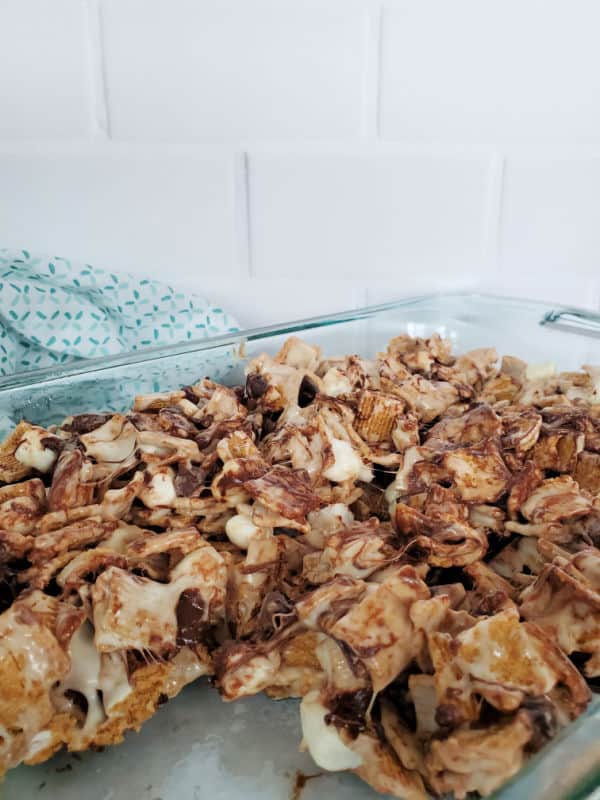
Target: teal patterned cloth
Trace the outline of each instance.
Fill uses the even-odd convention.
[[[208,337],[239,329],[235,319],[200,296],[184,293],[162,283],[128,274],[118,274],[63,258],[34,255],[27,251],[0,249],[0,375],[52,366],[78,360],[122,353],[152,346]]]

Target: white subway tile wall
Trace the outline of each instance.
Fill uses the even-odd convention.
[[[504,187],[501,245],[501,263],[503,273],[512,276],[534,271],[539,279],[543,276],[540,267],[552,275],[568,274],[575,266],[578,276],[593,276],[599,273],[600,233],[600,159],[575,157],[565,158],[535,156],[509,158],[506,164]]]
[[[597,142],[600,135],[600,71],[598,67],[597,32],[600,27],[600,6],[596,0],[425,0],[402,0],[384,8],[381,62],[381,132],[384,137],[426,141],[496,142]]]
[[[157,3],[144,0],[109,0],[101,7],[101,24],[105,55],[106,92],[110,135],[115,139],[154,140],[186,139],[213,140],[259,137],[354,137],[360,133],[361,83],[364,58],[364,11],[345,7],[343,2],[310,6],[285,2],[197,2],[193,0],[166,0]]]
[[[595,42],[600,25],[600,3],[592,0],[175,0],[2,0],[0,10],[0,245],[62,254],[107,267],[143,273],[212,295],[251,326],[430,291],[469,287],[600,308],[600,51]]]
[[[195,155],[172,155],[155,153],[77,152],[48,154],[4,154],[0,158],[0,186],[12,189],[0,192],[1,241],[4,246],[25,247],[51,254],[61,254],[100,266],[141,273],[149,272],[164,281],[194,281],[210,270],[216,274],[234,277],[239,273],[234,257],[233,163],[225,156],[208,158]],[[177,216],[172,215],[173,203],[177,204]]]
[[[1,0],[0,5],[0,138],[83,138],[90,134],[89,105],[89,68],[85,5],[77,0],[26,0]]]
[[[249,160],[250,262],[255,276],[290,278],[300,274],[317,279],[322,273],[337,274],[356,280],[397,276],[398,280],[425,272],[433,283],[449,271],[459,279],[477,270],[484,261],[483,221],[486,211],[489,159],[481,158],[390,154],[300,155],[251,155]]]

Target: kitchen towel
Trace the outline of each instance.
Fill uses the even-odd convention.
[[[118,354],[158,345],[209,337],[240,329],[234,318],[201,296],[186,293],[159,282],[124,273],[119,274],[67,259],[33,254],[26,250],[0,249],[0,375],[58,365],[78,360]]]

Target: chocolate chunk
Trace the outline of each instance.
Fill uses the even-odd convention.
[[[64,445],[64,444],[58,437],[52,436],[48,436],[41,439],[41,443],[44,448],[51,450],[57,453],[60,453]]]
[[[209,484],[222,468],[223,464],[217,452],[215,451],[205,457],[202,463],[202,467],[206,472],[205,484]]]
[[[83,714],[87,714],[88,708],[88,701],[86,697],[80,692],[76,690],[68,689],[64,692],[65,697],[73,702],[73,704],[81,710]]]
[[[550,699],[546,695],[526,697],[521,707],[528,712],[533,728],[533,734],[528,746],[535,752],[539,750],[551,739],[555,736],[558,730],[558,725],[555,708]]]
[[[134,672],[148,664],[147,660],[139,650],[126,650],[126,658],[128,675],[131,676]]]
[[[299,531],[292,528],[279,526],[273,529],[274,535],[282,535],[287,536],[291,538],[297,538],[301,535]]]
[[[245,390],[246,396],[251,399],[258,399],[264,395],[268,387],[268,382],[264,377],[258,373],[247,375]]]
[[[303,378],[299,388],[298,403],[299,407],[303,408],[312,403],[318,391],[317,387],[309,377],[305,375]]]
[[[10,607],[22,591],[26,590],[26,584],[19,584],[19,573],[25,570],[31,566],[30,562],[24,558],[10,560],[10,554],[5,550],[5,545],[0,548],[0,614]]]
[[[207,471],[202,466],[186,466],[179,462],[177,475],[174,482],[175,489],[177,496],[184,497],[191,497],[198,494],[204,487],[207,475]]]
[[[263,437],[271,433],[275,430],[277,421],[280,415],[280,412],[275,413],[269,413],[264,414],[263,418],[262,435]]]
[[[62,429],[72,433],[83,434],[89,433],[102,425],[111,418],[111,414],[106,413],[102,414],[82,414],[73,416],[71,422],[62,426]]]
[[[418,563],[426,561],[430,554],[429,549],[425,547],[423,537],[420,542],[416,539],[412,540],[407,544],[404,555],[405,559],[408,563]]]
[[[440,704],[437,708],[435,714],[435,721],[440,728],[448,729],[452,729],[459,726],[464,721],[463,714],[457,706],[450,704]]]
[[[374,475],[373,482],[375,486],[385,489],[393,482],[396,476],[396,472],[388,467],[378,464],[373,464],[373,471]],[[371,484],[365,484],[365,486],[369,486]],[[379,492],[380,496],[383,493]]]
[[[435,567],[428,572],[425,581],[430,587],[443,586],[458,583],[462,584],[466,590],[471,590],[475,587],[473,580],[461,567],[453,566],[451,567]]]
[[[366,728],[366,713],[372,697],[372,690],[368,688],[363,688],[353,692],[341,692],[331,698],[327,704],[330,711],[325,717],[325,723],[346,728],[354,738]]]
[[[197,404],[199,399],[199,397],[194,391],[191,386],[182,386],[182,390],[185,394],[185,398],[192,403]]]
[[[197,422],[203,429],[207,429],[213,426],[214,420],[214,416],[210,414],[205,414],[203,418]]]
[[[188,589],[183,591],[179,598],[176,610],[176,614],[178,629],[176,642],[179,646],[195,644],[202,640],[206,632],[208,624],[204,619],[205,609],[205,604],[203,599],[199,590],[195,589]]]
[[[410,731],[415,732],[417,727],[416,712],[408,686],[408,669],[385,689],[385,699],[393,705],[395,710],[404,725],[408,727]]]

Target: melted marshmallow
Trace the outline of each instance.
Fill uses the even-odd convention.
[[[334,459],[334,463],[325,470],[323,472],[324,477],[332,481],[341,482],[357,478],[360,474],[364,465],[359,455],[347,441],[331,437],[331,443]]]
[[[165,507],[171,506],[176,498],[176,492],[173,479],[172,470],[162,471],[155,474],[150,481],[148,485],[142,488],[139,493],[139,497],[146,506],[150,508]]]
[[[339,369],[333,367],[328,370],[323,379],[324,394],[334,397],[344,394],[350,394],[352,391],[352,385],[350,381]]]
[[[225,531],[230,541],[239,548],[243,550],[247,550],[251,540],[260,534],[260,528],[254,524],[248,516],[241,514],[237,514],[228,520],[225,526]]]
[[[53,450],[45,447],[42,443],[42,438],[48,435],[47,431],[38,427],[32,427],[26,431],[20,443],[15,452],[15,457],[20,463],[45,473],[51,469],[57,457],[57,453]]]
[[[526,368],[526,378],[529,380],[539,380],[549,378],[556,374],[556,367],[553,361],[541,364],[529,364]]]
[[[312,691],[303,698],[300,709],[303,737],[304,742],[313,759],[320,768],[330,771],[338,771],[358,768],[362,765],[363,761],[360,755],[351,750],[341,739],[339,733],[334,725],[328,725],[325,720],[328,710],[320,701],[318,691]]]

